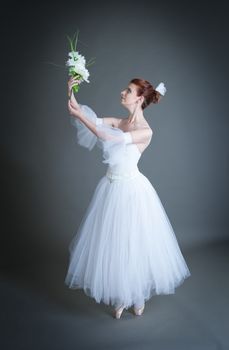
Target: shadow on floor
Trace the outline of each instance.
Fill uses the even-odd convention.
[[[50,348],[67,350],[76,349],[142,349],[168,350],[191,349],[199,350],[224,349],[229,349],[228,324],[228,306],[229,284],[228,280],[229,256],[229,241],[221,241],[199,246],[182,252],[190,269],[191,275],[181,286],[177,288],[175,294],[154,296],[147,302],[144,314],[140,317],[134,316],[131,309],[124,311],[120,320],[113,319],[113,308],[102,303],[98,304],[95,300],[86,296],[82,290],[71,290],[64,283],[67,266],[67,262],[46,263],[34,265],[12,266],[1,270],[1,330],[0,347],[5,350],[12,349],[22,350],[33,349],[45,350]]]

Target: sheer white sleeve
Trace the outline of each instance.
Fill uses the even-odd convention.
[[[78,119],[72,116],[70,116],[70,118],[71,124],[77,128],[77,140],[78,144],[91,150],[93,149],[97,141],[97,136],[82,122]],[[79,104],[80,107],[85,116],[91,121],[95,123],[96,125],[100,125],[103,124],[103,118],[98,118],[94,111],[89,107],[87,105],[83,105]]]
[[[119,163],[125,159],[124,157],[126,149],[126,145],[132,142],[132,137],[130,132],[125,132],[118,128],[109,125],[104,123],[102,118],[98,118],[94,111],[89,107],[85,105],[79,105],[86,118],[90,119],[90,120],[96,124],[97,136],[82,122],[75,118],[71,116],[71,121],[73,125],[77,128],[77,140],[79,145],[86,147],[90,150],[96,145],[102,150],[103,154],[103,163],[108,163],[109,165],[113,165]]]

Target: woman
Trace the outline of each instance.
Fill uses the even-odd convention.
[[[138,162],[141,156],[150,143],[153,133],[142,112],[151,103],[158,103],[166,90],[162,82],[156,89],[147,81],[142,79],[132,79],[126,88],[121,93],[121,104],[129,111],[129,116],[125,118],[116,118],[110,117],[98,118],[92,109],[88,106],[79,104],[72,93],[72,86],[78,82],[75,78],[70,78],[68,85],[69,98],[68,107],[72,123],[77,129],[77,139],[79,144],[91,150],[95,144],[103,151],[103,162],[108,164],[106,174],[102,177],[97,185],[91,200],[77,232],[69,245],[70,261],[65,281],[70,288],[83,288],[87,295],[94,298],[99,304],[102,300],[107,305],[112,304],[115,309],[114,315],[117,319],[121,317],[123,310],[129,308],[133,305],[135,315],[142,315],[146,301],[156,294],[170,294],[175,293],[175,288],[191,275],[181,252],[172,227],[160,199],[150,181],[139,171]]]

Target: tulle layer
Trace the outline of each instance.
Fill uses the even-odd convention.
[[[91,150],[93,149],[97,141],[97,136],[89,129],[85,126],[85,124],[75,117],[71,116],[70,117],[70,121],[73,126],[77,129],[76,139],[78,143],[78,144]],[[91,121],[96,124],[97,115],[96,114],[91,108],[86,105],[83,105],[79,104],[80,107],[85,116]]]
[[[95,145],[102,150],[103,158],[102,162],[110,165],[111,166],[125,162],[126,150],[126,145],[125,132],[120,129],[104,123],[102,122],[103,118],[98,118],[95,112],[88,106],[79,104],[80,107],[85,117],[96,125],[98,136],[97,136],[82,122],[78,119],[74,117],[70,116],[70,120],[72,125],[77,128],[77,142],[78,144],[91,150],[93,149]],[[97,121],[100,120],[99,124]]]
[[[175,290],[185,279],[191,275],[181,252],[171,225],[158,195],[151,182],[139,171],[129,178],[118,178],[106,176],[101,178],[96,188],[76,234],[69,245],[70,261],[65,283],[71,288],[83,288],[85,293],[97,301],[116,307],[122,305],[127,308],[133,305],[140,307],[155,294],[173,294]]]

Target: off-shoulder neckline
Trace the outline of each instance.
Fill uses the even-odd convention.
[[[127,132],[131,132],[131,130],[129,131],[125,131],[120,128],[121,127],[117,127],[112,125],[106,124],[106,127],[107,125],[109,129],[109,127],[113,129],[117,129],[123,132],[123,133]],[[136,143],[131,143],[136,146],[138,153],[139,151],[140,157],[142,155],[144,151],[142,152],[140,151]]]

